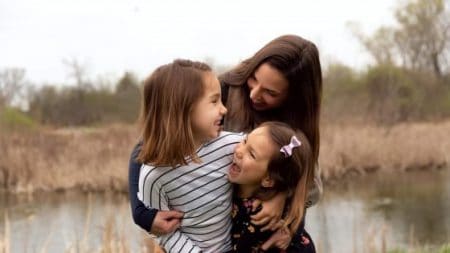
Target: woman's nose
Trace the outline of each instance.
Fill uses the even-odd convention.
[[[257,100],[259,98],[260,94],[260,87],[258,86],[253,87],[250,91],[250,98],[253,100]]]

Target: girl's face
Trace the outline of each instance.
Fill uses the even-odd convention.
[[[221,128],[221,122],[224,115],[226,114],[227,110],[221,102],[221,91],[220,84],[216,76],[211,72],[205,72],[203,79],[204,90],[203,95],[198,101],[191,112],[191,122],[195,141],[198,146],[205,142],[217,137],[219,135]]]
[[[288,92],[289,84],[288,80],[284,77],[282,73],[275,68],[271,66],[267,63],[263,63],[263,64],[259,66],[251,77],[247,80],[247,84],[249,88],[250,92],[250,97],[252,106],[255,110],[259,111],[263,111],[280,107],[284,103],[288,96]]]
[[[269,178],[267,169],[270,161],[273,155],[276,151],[276,146],[269,136],[268,129],[265,127],[259,127],[254,130],[240,143],[236,146],[232,165],[230,168],[228,175],[229,180],[233,183],[239,184],[241,189],[248,193],[247,195],[253,194],[260,186],[267,187],[273,186],[273,181]]]

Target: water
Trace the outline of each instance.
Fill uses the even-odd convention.
[[[346,184],[326,189],[322,201],[316,206],[309,210],[307,216],[307,228],[311,233],[321,252],[367,252],[371,249],[381,250],[383,239],[388,249],[397,248],[405,249],[412,246],[422,246],[437,247],[450,242],[450,180],[450,171],[440,171],[438,172],[420,172],[373,176],[362,178],[356,178]]]
[[[9,220],[11,252],[62,252],[66,251],[77,252],[90,252],[97,251],[108,226],[114,226],[108,231],[115,231],[117,237],[125,237],[128,242],[131,252],[135,252],[144,234],[132,223],[127,195],[66,193],[54,193],[50,194],[38,194],[34,196],[19,196],[3,195],[0,201],[0,206],[6,207],[1,212],[0,233],[4,236],[5,221],[4,216],[6,212]]]
[[[326,188],[323,198],[319,204],[309,209],[307,213],[307,229],[313,237],[319,252],[366,252],[372,249],[381,249],[384,240],[388,249],[427,245],[432,247],[450,243],[450,170],[433,172],[417,172],[354,178],[335,186]],[[10,234],[6,239],[10,242],[11,252],[62,252],[69,249],[89,249],[96,252],[109,225],[113,225],[118,238],[125,238],[132,252],[137,250],[139,244],[146,235],[133,224],[126,194],[51,193],[25,196],[0,195],[0,240],[5,239],[5,228],[9,226]],[[4,225],[6,219],[9,225]]]

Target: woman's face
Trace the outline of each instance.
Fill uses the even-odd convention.
[[[251,77],[247,80],[247,84],[249,88],[250,92],[251,105],[255,110],[259,111],[263,111],[280,107],[284,103],[288,96],[289,84],[288,80],[284,77],[282,73],[275,68],[271,66],[267,63],[263,63],[263,64],[259,66]]]

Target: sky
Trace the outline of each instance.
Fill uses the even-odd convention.
[[[69,74],[69,69],[64,61],[75,60],[86,69],[87,76],[94,79],[100,77],[113,79],[121,76],[126,71],[131,71],[141,78],[148,76],[157,66],[171,62],[174,58],[185,58],[203,61],[207,59],[217,65],[227,65],[232,66],[251,56],[269,41],[283,34],[296,34],[314,42],[319,48],[323,65],[337,61],[355,68],[363,68],[372,60],[347,26],[348,22],[356,22],[365,34],[370,34],[380,26],[394,24],[393,12],[398,2],[397,0],[269,0],[177,0],[12,0],[0,0],[0,70],[13,67],[24,68],[28,80],[36,84],[61,84],[73,82]]]

